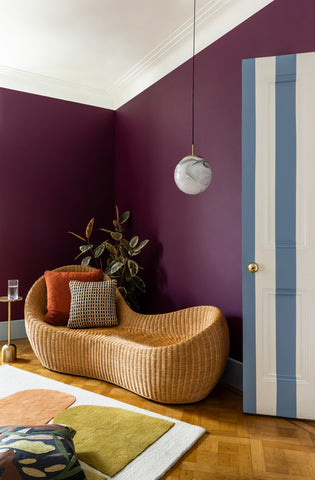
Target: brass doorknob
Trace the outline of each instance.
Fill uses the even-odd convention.
[[[259,267],[257,263],[253,262],[252,262],[248,264],[248,268],[249,272],[254,273],[256,273],[259,269]]]

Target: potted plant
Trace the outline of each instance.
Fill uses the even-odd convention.
[[[140,242],[138,236],[133,236],[129,241],[125,236],[124,225],[130,217],[130,212],[126,211],[120,215],[116,205],[116,217],[113,221],[113,230],[102,228],[98,229],[108,234],[108,238],[97,246],[94,246],[91,239],[94,225],[94,218],[91,219],[86,227],[84,237],[73,232],[67,232],[81,240],[83,244],[79,246],[80,252],[75,258],[75,260],[81,257],[81,265],[91,265],[102,270],[111,278],[117,280],[117,285],[118,289],[130,307],[139,312],[139,293],[145,293],[146,289],[145,283],[139,275],[139,271],[143,269],[135,259],[149,241],[147,239]]]

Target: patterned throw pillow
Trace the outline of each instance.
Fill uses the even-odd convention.
[[[88,282],[70,281],[71,301],[69,321],[67,327],[72,328],[110,327],[118,325],[116,310],[116,288],[117,284],[116,280],[110,280],[99,282]]]
[[[76,480],[87,480],[76,455],[72,439],[75,434],[75,430],[70,427],[66,427],[61,425],[38,425],[36,426],[12,426],[0,427],[0,478],[6,478],[12,480],[31,480],[37,478],[44,478],[47,480],[63,479]]]

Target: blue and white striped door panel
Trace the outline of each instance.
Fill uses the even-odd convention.
[[[244,412],[299,418],[315,419],[315,190],[315,53],[300,54],[244,60],[243,65],[242,173],[243,191],[242,221],[243,225],[243,294]],[[250,262],[256,262],[259,268],[257,274],[250,273],[247,267]]]

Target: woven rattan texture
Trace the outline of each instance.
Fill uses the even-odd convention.
[[[229,349],[229,334],[226,321],[222,313],[218,308],[209,306],[194,307],[165,314],[145,315],[137,313],[130,309],[117,290],[116,293],[116,310],[119,323],[117,327],[83,329],[78,330],[49,325],[43,321],[46,310],[46,286],[44,276],[37,280],[28,293],[25,303],[25,319],[26,331],[33,350],[43,366],[54,371],[100,379],[115,384],[147,398],[163,403],[189,403],[198,401],[206,397],[221,377],[227,361]],[[56,269],[56,271],[90,271],[90,267],[72,265]],[[110,279],[104,275],[104,279]]]

